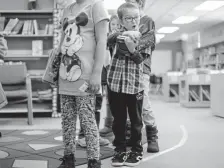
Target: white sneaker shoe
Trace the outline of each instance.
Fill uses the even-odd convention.
[[[110,141],[101,137],[99,139],[100,146],[106,146],[110,144]],[[82,147],[85,148],[86,148],[87,145],[86,144],[85,138],[80,138],[82,139],[78,139],[77,144]]]

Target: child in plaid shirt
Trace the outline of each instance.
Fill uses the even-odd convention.
[[[149,40],[144,40],[149,38],[151,38],[151,33],[148,33],[147,37],[140,34],[139,30],[140,16],[140,12],[138,6],[131,3],[125,3],[118,8],[118,14],[120,22],[124,29],[123,32],[118,32],[113,34],[108,37],[108,45],[116,45],[115,50],[108,72],[108,97],[111,110],[112,114],[114,118],[113,129],[112,127],[115,137],[114,141],[115,149],[115,154],[112,160],[112,165],[115,166],[135,166],[139,164],[142,158],[142,154],[143,150],[141,141],[142,137],[141,131],[143,126],[142,119],[142,109],[144,93],[143,80],[143,61],[150,57],[151,51],[151,47],[146,47]],[[127,111],[131,121],[132,147],[130,152],[126,153],[126,139],[125,134],[126,130]]]
[[[151,107],[151,103],[149,97],[149,91],[150,83],[149,78],[150,80],[151,66],[151,56],[144,61],[143,74],[144,80],[143,85],[144,83],[144,94],[143,107],[142,118],[145,125],[146,135],[148,144],[147,151],[148,152],[150,153],[159,152],[158,137],[158,131],[155,119],[154,113]],[[140,31],[143,37],[145,36],[147,37],[149,32],[152,34],[150,38],[146,38],[146,39],[149,43],[146,42],[145,45],[151,47],[151,48],[152,53],[155,48],[155,33],[152,32],[155,30],[155,24],[153,20],[143,12],[143,10],[145,6],[146,0],[124,0],[127,2],[132,3],[138,6],[139,6],[141,18],[140,21]],[[130,133],[130,122],[128,122],[127,126],[127,130],[126,139],[131,136]],[[131,139],[129,139],[127,143],[131,146]]]

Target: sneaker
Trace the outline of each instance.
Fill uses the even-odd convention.
[[[100,130],[100,136],[105,137],[109,137],[113,136],[113,133],[112,128],[108,127],[104,127],[104,128]]]
[[[110,144],[110,141],[101,137],[99,139],[100,146],[106,146]],[[82,139],[78,139],[77,144],[82,147],[85,148],[86,148],[86,143],[85,138],[80,138]]]
[[[140,152],[135,152],[131,151],[127,154],[127,158],[124,164],[126,166],[133,167],[139,165],[143,157],[143,154]]]
[[[127,158],[126,153],[127,152],[115,152],[115,153],[112,159],[112,166],[116,167],[123,166],[124,166],[124,164]]]
[[[58,159],[63,162],[61,164],[58,168],[75,168],[75,162],[74,155],[72,154],[69,155],[66,155],[62,158]]]
[[[78,138],[77,144],[81,147],[85,148],[86,146],[86,142],[85,138],[80,138],[79,140]]]
[[[153,139],[155,140],[148,141],[148,145],[147,150],[148,153],[155,153],[159,152],[159,148],[158,141],[157,139]]]
[[[158,135],[158,131],[157,127],[147,126],[146,127],[146,133],[148,145],[147,150],[148,153],[154,153],[159,152],[158,136],[157,133]]]
[[[101,168],[101,161],[93,159],[89,160],[88,161],[88,168]]]
[[[100,137],[99,140],[100,146],[106,146],[110,144],[110,141],[107,139]]]

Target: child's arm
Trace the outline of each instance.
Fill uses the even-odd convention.
[[[108,24],[109,20],[107,11],[104,6],[103,1],[97,1],[93,7],[93,12],[92,10],[93,16],[93,18],[95,26],[95,31],[96,47],[94,55],[94,59],[93,68],[89,83],[90,84],[90,88],[93,93],[97,93],[99,91],[101,83],[101,75],[104,62],[104,58],[106,54],[107,40],[108,29],[109,25]]]
[[[116,32],[108,36],[107,41],[107,43],[108,47],[112,47],[115,46],[117,39],[118,36],[123,34],[120,32]]]
[[[149,58],[151,54],[151,48],[148,48],[147,50],[146,48],[144,52],[140,52],[137,50],[133,53],[132,53],[130,58],[137,64],[138,64],[142,63],[145,59]]]
[[[155,24],[153,20],[151,18],[147,17],[147,22],[146,20],[145,24],[140,27],[140,30],[139,30],[142,35],[139,41],[139,45],[138,48],[140,51],[150,47],[153,52],[155,48],[156,39],[155,36]]]

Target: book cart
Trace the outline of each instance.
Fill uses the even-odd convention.
[[[210,102],[211,98],[210,93],[211,75],[209,74],[187,74],[189,75],[184,75],[180,76],[180,82],[179,86],[180,94],[180,104],[185,107],[192,107],[205,108],[209,108],[210,106]]]
[[[53,117],[57,117],[57,89],[52,87],[48,84],[42,82],[42,76],[46,66],[48,59],[48,53],[53,47],[57,47],[59,40],[59,34],[56,29],[58,22],[59,22],[58,17],[59,11],[54,0],[37,0],[37,9],[33,10],[28,10],[28,0],[5,0],[1,3],[0,10],[0,32],[4,32],[8,45],[8,53],[5,58],[5,62],[22,62],[26,64],[31,80],[32,84],[33,99],[32,97],[33,105],[33,112],[51,113]],[[23,113],[27,111],[22,104],[14,104],[0,110],[0,112],[14,113],[15,111]]]
[[[163,83],[162,87],[163,91],[163,99],[168,102],[179,102],[179,78],[182,73],[180,72],[170,72],[166,73],[163,77]]]

